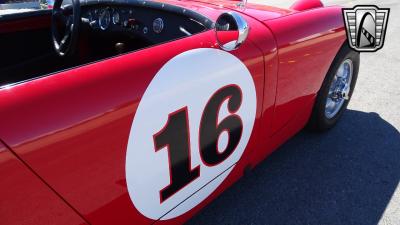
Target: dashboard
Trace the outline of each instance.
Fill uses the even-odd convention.
[[[207,24],[212,22],[203,18],[193,18],[185,9],[179,8],[179,12],[174,12],[170,10],[163,10],[164,5],[158,8],[126,5],[100,5],[96,4],[83,8],[82,17],[89,25],[91,31],[104,35],[121,34],[135,38],[140,38],[154,44],[192,35],[203,31],[207,29]]]

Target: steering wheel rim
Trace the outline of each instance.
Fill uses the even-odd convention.
[[[56,52],[59,56],[68,56],[73,55],[77,48],[79,30],[81,17],[80,14],[80,4],[79,0],[71,0],[72,5],[62,6],[63,0],[55,0],[52,12],[51,28],[53,45]]]

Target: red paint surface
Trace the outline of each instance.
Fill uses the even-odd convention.
[[[0,140],[0,212],[1,224],[13,225],[16,224],[40,224],[44,225],[59,224],[72,225],[85,224],[85,221],[80,217],[60,198],[28,168],[14,155],[10,152],[6,146]]]
[[[50,19],[50,15],[48,14],[49,15],[44,15],[25,18],[22,18],[14,20],[0,21],[0,34],[4,33],[19,32],[17,31],[33,30],[38,29],[49,28],[51,20]]]
[[[24,162],[28,165],[89,222],[95,224],[148,224],[156,222],[146,218],[135,209],[128,195],[125,179],[125,157],[130,128],[138,104],[152,78],[167,61],[176,55],[193,48],[217,48],[214,32],[208,31],[200,34],[58,73],[5,89],[0,89],[0,136]],[[172,220],[158,222],[165,224],[176,224],[186,221],[241,177],[246,167],[254,166],[304,126],[310,114],[316,94],[333,59],[345,38],[340,8],[325,8],[299,12],[263,6],[250,5],[244,12],[252,16],[243,15],[251,28],[248,40],[237,50],[230,52],[245,63],[252,75],[256,88],[257,100],[256,122],[248,145],[240,161],[224,182],[203,202],[187,213]],[[36,217],[41,225],[54,218],[57,223],[79,224],[83,220],[19,160],[0,144],[0,173],[7,178],[14,170],[22,173],[14,175],[18,180],[6,180],[4,185],[0,185],[2,195],[6,200],[8,209],[2,204],[0,208],[11,222],[18,223],[20,218],[28,220],[27,224],[37,224]],[[209,3],[182,1],[165,1],[192,9],[204,14],[215,20],[219,14],[227,10],[218,6],[220,2]],[[29,206],[30,196],[41,205],[55,206],[49,209],[45,207],[38,213],[15,214],[11,209]],[[26,203],[10,197],[18,194],[29,184],[31,188],[27,190]],[[233,2],[223,2],[224,6],[239,11]],[[32,191],[43,194],[41,200],[36,199]],[[16,187],[10,190],[4,187]]]
[[[319,0],[297,0],[290,8],[294,10],[301,11],[302,11],[310,9],[321,7],[323,7],[323,5],[321,1]]]
[[[126,147],[130,128],[134,113],[141,97],[153,77],[165,62],[179,53],[189,49],[214,46],[215,40],[213,30],[192,37],[188,40],[183,39],[162,45],[71,70],[6,89],[0,90],[0,115],[7,115],[0,118],[1,127],[0,136],[10,144],[14,150],[28,164],[60,194],[92,223],[101,224],[117,223],[124,224],[133,221],[148,223],[153,222],[143,217],[133,206],[127,192],[125,181],[125,163]],[[248,66],[254,77],[258,97],[262,96],[264,68],[263,58],[257,49],[249,41],[236,53]],[[261,117],[262,108],[261,101],[257,109],[257,120]],[[254,146],[257,142],[255,137],[250,142]],[[158,60],[148,60],[158,54]],[[258,134],[256,125],[253,134]],[[253,148],[248,148],[248,153]]]
[[[265,21],[264,23],[273,30],[278,45],[279,73],[277,87],[275,114],[273,118],[273,124],[272,131],[275,132],[285,126],[308,102],[314,99],[331,64],[334,57],[345,40],[345,32],[340,8],[336,7],[328,7],[326,8],[316,9],[298,13],[276,20]]]
[[[266,5],[250,3],[246,3],[246,7],[240,7],[239,1],[221,0],[215,0],[211,1],[203,0],[196,0],[196,2],[200,2],[204,4],[211,5],[218,8],[223,8],[236,11],[247,15],[257,19],[261,21],[266,20],[274,19],[288,15],[294,13],[295,11],[289,9],[285,9]],[[190,5],[193,2],[189,2]]]

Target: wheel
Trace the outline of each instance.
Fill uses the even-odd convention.
[[[346,42],[341,48],[335,58],[324,80],[321,88],[318,93],[314,107],[308,125],[311,130],[321,132],[333,127],[338,121],[347,107],[352,95],[357,79],[359,69],[360,57],[359,53],[349,48],[348,44]]]

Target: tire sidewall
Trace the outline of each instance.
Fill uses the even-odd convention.
[[[330,128],[334,126],[342,115],[346,109],[349,102],[352,96],[357,79],[358,75],[359,67],[360,57],[359,53],[349,48],[345,43],[338,53],[333,62],[325,78],[322,86],[318,94],[314,110],[315,116],[317,120],[315,125],[318,130],[325,130]],[[353,71],[352,78],[350,86],[349,97],[344,103],[339,110],[335,116],[331,118],[327,118],[325,114],[325,107],[328,99],[329,89],[337,71],[342,63],[348,59],[352,60],[353,66]]]

